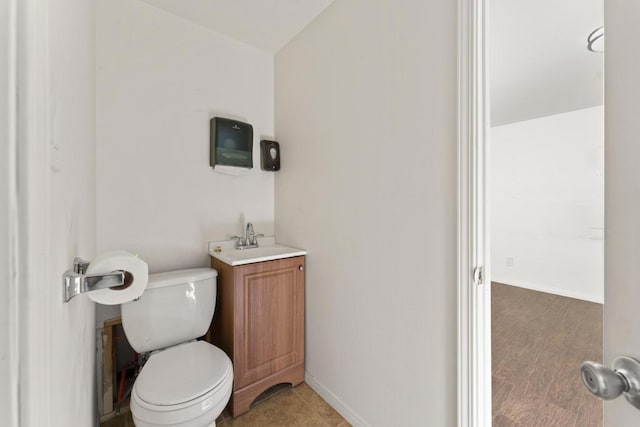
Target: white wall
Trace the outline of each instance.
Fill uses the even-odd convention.
[[[637,312],[640,299],[640,172],[638,160],[640,156],[640,107],[638,103],[640,96],[640,52],[636,46],[640,35],[640,6],[639,2],[617,1],[605,1],[606,52],[605,57],[605,130],[605,172],[605,225],[606,229],[605,260],[604,353],[605,363],[609,366],[618,355],[627,355],[640,358],[640,317]],[[605,426],[632,427],[640,424],[640,412],[621,397],[605,403]]]
[[[604,107],[595,107],[492,128],[490,132],[491,214],[491,264],[493,281],[603,303],[604,296]],[[507,258],[512,258],[513,266],[507,266]]]
[[[487,2],[488,22],[487,42],[489,47],[488,72],[491,112],[491,125],[496,126],[602,105],[603,101],[603,64],[602,55],[592,53],[587,48],[586,37],[603,23],[603,0],[546,0],[528,1],[492,0]]]
[[[151,272],[208,265],[207,242],[240,233],[242,220],[253,221],[257,232],[273,234],[273,174],[259,170],[259,140],[273,137],[273,56],[216,33],[137,0],[97,0],[97,166],[98,250],[124,249],[137,253],[149,263]],[[254,170],[237,170],[242,176],[223,175],[209,168],[209,119],[216,115],[234,118],[251,123],[254,128]]]
[[[306,366],[308,382],[343,413],[353,425],[452,426],[456,424],[456,94],[456,4],[447,0],[420,2],[404,0],[341,0],[334,3],[276,56],[276,136],[282,147],[282,169],[276,177],[276,233],[281,241],[309,250],[306,274]]]
[[[20,0],[19,4],[20,22],[19,144],[20,254],[20,426],[90,426],[95,424],[96,410],[94,356],[95,343],[94,304],[84,295],[64,304],[61,279],[63,272],[71,267],[74,256],[92,257],[95,253],[95,85],[94,2],[82,0]]]

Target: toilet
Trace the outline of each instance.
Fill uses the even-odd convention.
[[[232,393],[233,371],[231,360],[222,350],[204,341],[197,341],[196,338],[203,336],[210,326],[215,308],[217,271],[207,268],[174,271],[150,275],[148,285],[140,298],[122,305],[122,324],[129,343],[137,353],[152,352],[135,381],[131,394],[131,408],[134,424],[139,427],[150,426],[168,426],[191,427],[215,426],[215,421],[222,412]]]

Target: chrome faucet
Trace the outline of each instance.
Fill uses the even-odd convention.
[[[251,245],[255,244],[257,247],[257,241],[252,222],[247,222],[246,227],[245,237],[245,241],[247,245]]]
[[[232,236],[232,239],[237,239],[236,245],[236,249],[241,249],[258,248],[258,237],[264,237],[264,234],[256,234],[252,223],[248,222],[246,225],[245,236]]]

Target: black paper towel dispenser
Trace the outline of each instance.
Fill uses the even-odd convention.
[[[249,124],[225,118],[215,117],[210,120],[210,166],[215,168],[215,165],[234,166],[252,169],[253,165],[252,150],[253,152],[253,127]]]

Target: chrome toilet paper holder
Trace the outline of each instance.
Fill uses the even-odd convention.
[[[127,285],[127,281],[131,281],[127,276],[131,276],[127,271],[117,270],[110,273],[105,273],[85,274],[90,263],[83,259],[76,257],[73,263],[73,270],[68,270],[63,274],[64,302],[68,302],[74,297],[82,293],[90,292],[98,289],[115,288]]]

